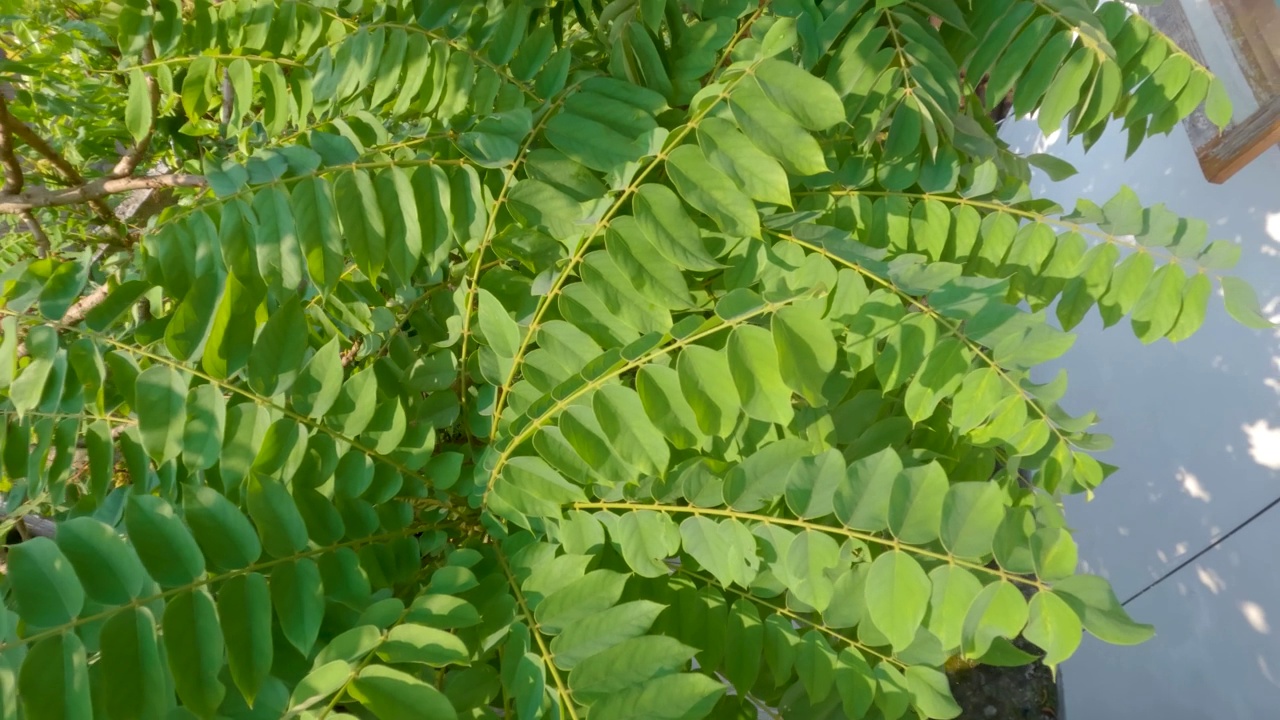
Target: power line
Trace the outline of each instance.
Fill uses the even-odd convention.
[[[1277,497],[1265,506],[1199,551],[1162,575],[1120,604],[1124,607],[1158,585],[1225,541],[1237,532],[1267,512],[1280,503],[1280,497]]]

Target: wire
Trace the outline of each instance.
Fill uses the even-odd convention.
[[[1122,606],[1126,606],[1133,601],[1162,582],[1169,577],[1175,574],[1225,541],[1237,532],[1267,512],[1280,503],[1280,497],[1277,497],[1265,506],[1199,551],[1162,575],[1121,603]]]

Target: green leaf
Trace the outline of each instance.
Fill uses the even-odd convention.
[[[586,617],[568,628],[552,640],[551,649],[555,664],[562,669],[570,670],[580,662],[598,653],[608,649],[624,641],[645,634],[665,606],[646,600],[638,600],[621,604]]]
[[[343,370],[339,340],[335,337],[319,349],[302,366],[291,388],[291,404],[294,410],[302,415],[313,418],[320,418],[331,408],[337,399],[342,388],[343,378]]]
[[[997,638],[1012,639],[1023,629],[1028,617],[1026,600],[1016,586],[1004,579],[985,587],[976,597],[967,612],[962,631],[962,647],[966,657],[975,658],[985,655]]]
[[[739,400],[726,357],[722,354],[705,347],[693,345],[685,347],[681,352],[677,361],[680,385],[686,401],[693,410],[700,430],[707,435],[722,436],[728,435],[737,423],[739,411]]]
[[[248,357],[248,381],[254,391],[268,397],[287,390],[293,383],[301,366],[307,343],[307,323],[297,296],[292,294],[267,320],[254,343]]]
[[[1223,289],[1226,308],[1231,317],[1244,326],[1252,328],[1265,329],[1273,327],[1273,323],[1263,315],[1254,290],[1246,281],[1237,278],[1224,276],[1220,280]]]
[[[34,409],[40,403],[47,380],[53,368],[53,359],[58,350],[58,337],[55,328],[39,324],[28,331],[26,339],[26,346],[31,359],[26,367],[9,386],[9,398],[14,407],[19,418],[27,411]]]
[[[1146,641],[1154,635],[1154,627],[1134,622],[1117,599],[1109,583],[1103,578],[1092,575],[1076,575],[1054,583],[1053,592],[1070,606],[1080,618],[1086,630],[1105,642],[1121,645],[1135,645]]]
[[[791,62],[770,59],[762,62],[755,68],[755,76],[767,96],[805,128],[814,131],[825,130],[845,119],[844,106],[834,89],[826,82],[810,74]]]
[[[1131,317],[1131,322],[1135,335],[1145,343],[1153,342],[1169,333],[1174,326],[1182,307],[1182,297],[1187,275],[1178,264],[1168,264],[1158,269],[1134,306]]]
[[[390,663],[420,663],[435,667],[442,667],[453,664],[466,664],[470,653],[464,643],[456,636],[440,629],[413,624],[402,624],[391,628],[384,643],[378,649],[378,654]]]
[[[675,447],[683,449],[699,446],[701,440],[701,432],[695,412],[683,394],[678,372],[668,367],[649,364],[641,368],[636,377],[636,389],[648,417]]]
[[[664,560],[676,553],[680,546],[680,531],[668,514],[647,510],[624,513],[610,528],[610,534],[619,547],[622,556],[634,573],[646,577],[661,577],[669,572]]]
[[[819,612],[824,612],[833,599],[834,585],[831,578],[840,563],[840,547],[830,535],[814,530],[806,530],[798,534],[789,546],[785,561],[787,583],[796,599]]]
[[[110,717],[162,718],[166,715],[171,701],[167,678],[159,647],[154,617],[147,607],[127,608],[107,619],[103,625],[98,639],[101,653],[98,667],[101,672],[102,704]]]
[[[1166,335],[1169,340],[1176,343],[1188,338],[1200,328],[1204,321],[1210,296],[1213,290],[1212,283],[1208,275],[1197,273],[1188,280],[1183,290],[1181,301],[1181,310],[1173,326]]]
[[[542,516],[558,516],[561,504],[585,501],[585,496],[580,488],[571,484],[545,462],[535,457],[513,458],[504,468],[494,487],[496,493],[518,511],[527,515]]]
[[[864,657],[854,648],[845,648],[838,656],[835,672],[837,689],[845,715],[850,718],[862,718],[871,706],[876,693],[876,682],[870,667]]]
[[[573,581],[553,593],[538,604],[535,615],[539,627],[547,634],[556,634],[571,624],[589,615],[612,607],[620,598],[627,579],[627,575],[607,570],[595,570]]]
[[[413,187],[408,176],[404,170],[393,165],[378,174],[375,183],[386,231],[387,267],[393,278],[398,278],[402,283],[412,276],[422,255],[422,233],[423,219],[418,218],[418,206]]]
[[[286,81],[278,64],[271,62],[260,65],[259,82],[263,97],[263,128],[268,136],[275,137],[281,135],[289,121],[289,94]]]
[[[129,539],[150,576],[163,588],[172,588],[189,584],[201,577],[205,569],[204,559],[194,537],[178,517],[169,503],[157,496],[131,494],[126,502],[124,518]]]
[[[799,461],[805,451],[805,444],[797,438],[787,438],[765,446],[734,468],[725,481],[724,496],[729,505],[742,512],[755,512],[785,494],[790,471]]]
[[[214,58],[207,56],[199,56],[192,61],[188,68],[181,90],[181,102],[184,114],[189,118],[194,120],[202,116],[208,108],[208,102],[212,94],[216,79],[217,65]]]
[[[556,115],[546,124],[544,132],[548,142],[569,157],[590,169],[609,174],[617,174],[626,164],[639,160],[645,153],[644,148],[618,131],[599,122],[567,111]]]
[[[322,177],[304,178],[294,186],[291,197],[298,238],[309,275],[314,283],[325,292],[332,292],[343,270],[343,249],[334,192],[327,180]]]
[[[710,217],[722,230],[730,235],[752,237],[759,236],[760,230],[758,215],[752,202],[739,188],[734,181],[710,164],[700,150],[690,144],[676,148],[668,154],[666,164],[667,171],[680,194],[690,205]]]
[[[139,596],[147,576],[137,555],[127,542],[113,529],[100,521],[87,517],[80,517],[60,522],[54,540],[74,570],[90,600],[107,605],[122,605]]]
[[[1045,153],[1035,153],[1027,156],[1027,159],[1031,165],[1044,172],[1052,181],[1059,182],[1077,174],[1078,170],[1069,163],[1053,155]]]
[[[353,673],[353,669],[347,661],[335,660],[314,668],[298,682],[290,696],[289,705],[290,709],[296,711],[312,706],[345,686]]]
[[[263,549],[257,534],[247,517],[227,498],[210,487],[203,486],[187,489],[183,494],[183,504],[184,516],[201,550],[211,566],[218,572],[242,569],[257,561]]]
[[[834,511],[843,524],[849,527],[862,530],[877,531],[888,528],[890,499],[897,478],[903,469],[901,458],[892,448],[886,448],[856,461],[849,466],[847,472],[848,482],[837,487],[833,500]]]
[[[216,273],[210,273],[197,279],[170,317],[164,333],[165,345],[176,359],[187,361],[201,353],[214,322],[217,305],[222,293],[222,279]]]
[[[1004,500],[999,485],[989,482],[962,482],[951,485],[942,504],[941,539],[943,544],[952,554],[962,558],[980,559],[990,555],[993,540],[1000,522],[1004,516]]]
[[[760,88],[757,83],[746,81],[739,85],[730,96],[730,107],[738,124],[750,140],[763,151],[779,161],[788,172],[801,176],[809,176],[827,172],[828,166],[821,146],[802,126],[779,108]]]
[[[1041,590],[1029,602],[1029,618],[1023,634],[1026,639],[1046,651],[1042,662],[1052,668],[1071,656],[1078,647],[1082,639],[1082,625],[1081,620],[1066,601],[1051,591]]]
[[[1129,312],[1149,283],[1154,269],[1154,261],[1150,253],[1134,253],[1129,256],[1116,268],[1107,291],[1098,301],[1099,309],[1102,315],[1105,327],[1112,325]]]
[[[786,425],[790,423],[794,414],[791,404],[791,391],[783,381],[772,335],[766,329],[751,325],[743,325],[734,329],[729,338],[727,346],[727,357],[732,378],[742,400],[743,411],[751,418]]]
[[[305,523],[292,498],[281,483],[254,473],[249,479],[246,491],[247,508],[261,538],[263,547],[269,555],[279,558],[284,558],[303,551],[308,543]]]
[[[257,220],[253,240],[258,270],[270,288],[297,288],[302,280],[304,271],[302,253],[297,234],[295,222],[288,195],[281,187],[269,187],[258,192],[253,199],[252,208]]]
[[[61,320],[83,289],[88,279],[88,266],[80,262],[68,261],[58,265],[46,282],[39,295],[39,306],[41,314],[53,320]]]
[[[929,575],[932,586],[929,617],[926,628],[938,639],[944,650],[950,651],[960,647],[964,624],[969,609],[982,589],[981,582],[967,569],[952,565],[942,565],[930,571]]]
[[[370,665],[361,670],[359,674],[351,683],[349,693],[381,720],[415,720],[421,718],[456,720],[457,714],[445,695],[430,685],[408,674],[379,665]]]
[[[224,648],[221,629],[213,599],[205,589],[200,588],[173,596],[166,606],[163,619],[163,639],[169,668],[179,698],[186,707],[202,717],[215,714],[225,694],[225,689],[218,677],[223,664]]]
[[[947,676],[937,670],[916,664],[907,668],[904,673],[913,699],[913,704],[928,718],[947,720],[958,717],[962,712],[962,708],[957,704],[951,692]]]
[[[916,561],[908,554],[900,550],[891,550],[880,555],[872,564],[865,588],[865,600],[869,618],[891,643],[895,650],[902,650],[914,641],[928,608],[931,591],[929,579]]]
[[[368,174],[361,169],[352,172],[340,174],[334,185],[334,193],[339,217],[348,246],[357,266],[368,277],[377,277],[387,259],[386,229],[374,186]]]
[[[149,456],[161,465],[182,453],[182,443],[186,416],[187,382],[185,376],[172,368],[162,365],[153,365],[140,373],[136,382],[136,409],[143,446]]]
[[[593,407],[598,422],[621,458],[643,472],[659,476],[665,473],[670,460],[669,448],[657,428],[648,422],[638,395],[634,391],[611,384],[600,389],[593,398]]]
[[[834,497],[840,486],[845,483],[847,468],[840,453],[833,449],[814,457],[804,457],[790,472],[785,493],[787,505],[797,517],[808,519],[821,518],[834,513]]]
[[[739,693],[747,693],[754,685],[761,669],[764,644],[764,628],[756,604],[747,598],[740,598],[730,607],[725,642],[725,675]]]
[[[917,544],[926,544],[937,539],[941,522],[944,497],[948,492],[948,480],[940,465],[936,461],[923,466],[908,468],[897,474],[890,496],[888,518],[890,531],[902,542]]]
[[[613,220],[610,224],[606,236],[608,253],[622,271],[629,276],[632,284],[641,295],[659,305],[672,309],[684,309],[692,304],[688,286],[679,267],[666,259],[642,230],[634,217],[623,216]]]
[[[705,717],[726,689],[722,683],[700,673],[681,673],[660,676],[647,682],[607,696],[592,706],[591,712],[597,717],[621,720],[678,720],[682,718]]]
[[[507,312],[498,299],[487,290],[479,289],[477,293],[478,297],[478,320],[480,331],[490,347],[502,358],[514,358],[518,351],[521,339],[520,328]]]
[[[79,615],[84,604],[85,592],[68,559],[53,541],[43,537],[35,537],[10,548],[8,555],[8,575],[19,615],[33,625],[44,627],[53,627],[69,623]]]
[[[1064,579],[1074,574],[1078,557],[1076,544],[1069,534],[1061,528],[1045,527],[1037,530],[1030,538],[1030,546],[1037,576],[1044,580],[1053,581]]]
[[[904,396],[904,408],[909,419],[917,423],[925,421],[932,415],[941,401],[956,392],[960,387],[970,366],[970,354],[968,348],[957,338],[947,338],[930,350],[919,372],[911,379]]]
[[[33,720],[57,720],[63,718],[90,718],[93,714],[87,658],[84,645],[75,633],[62,633],[40,641],[33,645],[22,662],[17,683],[17,688],[25,712],[24,716]]]
[[[377,626],[369,624],[361,624],[346,631],[334,638],[322,649],[317,653],[312,661],[312,666],[317,668],[337,660],[347,662],[359,662],[381,645],[384,639],[382,633]],[[389,609],[396,610],[397,606]]]
[[[1232,105],[1225,86],[1220,79],[1215,76],[1210,82],[1204,104],[1205,113],[1209,120],[1215,124],[1221,132],[1230,123],[1232,116]]]
[[[269,674],[274,656],[273,650],[271,597],[266,578],[257,572],[230,577],[219,589],[217,607],[226,644],[228,666],[233,682],[251,706]]]
[[[352,374],[343,384],[336,399],[325,416],[325,423],[347,438],[356,437],[368,427],[376,411],[377,380],[371,367]]]
[[[680,525],[680,532],[683,548],[700,566],[715,576],[722,586],[727,587],[735,583],[742,587],[748,587],[755,577],[758,563],[754,536],[744,524],[732,518],[718,522],[706,517],[695,516],[685,519]]]
[[[773,316],[772,329],[782,377],[786,384],[817,408],[826,405],[822,390],[828,376],[836,366],[837,347],[831,333],[823,321],[805,307],[789,306],[781,309]]]
[[[276,565],[270,576],[270,591],[272,603],[282,631],[286,639],[304,656],[309,654],[317,638],[324,613],[324,596],[320,572],[315,562],[307,557]]]
[[[635,218],[642,231],[663,257],[684,269],[699,272],[714,270],[721,267],[708,252],[701,238],[698,227],[687,214],[677,195],[664,185],[644,184],[637,189],[633,203]]]
[[[568,683],[576,698],[589,702],[607,697],[655,678],[673,674],[686,667],[697,651],[672,637],[657,635],[649,635],[630,639],[592,656],[575,665],[568,677]]]
[[[758,148],[728,120],[710,117],[699,123],[697,130],[698,143],[709,162],[728,177],[751,198],[763,202],[790,207],[792,204],[788,176],[779,163]]]

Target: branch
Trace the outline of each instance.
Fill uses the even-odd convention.
[[[0,117],[0,124],[4,125],[6,129],[52,163],[63,175],[69,184],[78,185],[84,182],[83,178],[73,165],[66,161],[57,150],[51,146],[22,121],[6,113]]]
[[[0,193],[7,194],[16,194],[22,190],[24,180],[22,170],[14,151],[13,142],[10,126],[12,124],[3,95],[0,93],[0,164],[3,164],[5,179]]]
[[[70,307],[59,322],[65,326],[72,326],[82,322],[89,312],[103,302],[109,296],[109,286],[105,283],[96,288],[92,293],[81,298]],[[18,358],[26,357],[29,353],[24,341],[17,346],[16,353]]]
[[[51,250],[49,239],[35,215],[29,210],[17,213],[26,223],[35,240],[38,258],[47,258]]]
[[[167,174],[153,176],[116,178],[100,178],[75,187],[54,190],[42,188],[16,194],[0,194],[0,214],[17,214],[31,209],[70,205],[101,200],[109,195],[139,190],[178,187],[204,187],[207,181],[202,175],[182,174]]]
[[[0,125],[3,129],[24,142],[35,151],[46,158],[63,176],[69,185],[78,186],[84,184],[85,180],[78,170],[40,136],[25,123],[9,114],[6,110],[0,117]],[[110,227],[119,231],[118,222],[109,206],[100,199],[89,201],[92,210]]]

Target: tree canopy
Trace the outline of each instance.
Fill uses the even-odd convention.
[[[1068,384],[1032,371],[1064,354],[1090,311],[1147,342],[1184,340],[1199,328],[1216,290],[1240,323],[1268,328],[1251,288],[1228,275],[1240,248],[1126,188],[1101,206],[1082,200],[1070,211],[1030,192],[1031,173],[1074,174],[1062,159],[1010,150],[990,114],[998,105],[1091,147],[1105,131],[1128,132],[1130,152],[1200,108],[1221,127],[1231,115],[1221,82],[1122,3],[1081,0],[112,0],[5,1],[0,43],[0,214],[0,457],[9,544],[0,610],[0,718],[738,718],[951,718],[960,714],[943,669],[956,662],[1057,667],[1089,633],[1114,644],[1142,643],[1153,630],[1129,618],[1104,578],[1076,573],[1077,551],[1059,502],[1064,494],[1091,493],[1116,469],[1094,458],[1110,441],[1059,405]]]

